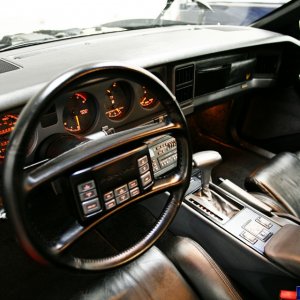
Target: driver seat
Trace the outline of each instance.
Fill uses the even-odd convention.
[[[75,299],[95,300],[100,299],[180,299],[188,300],[193,299],[242,299],[228,278],[222,271],[216,263],[202,247],[194,241],[188,238],[169,236],[157,245],[159,246],[154,246],[141,256],[128,264],[111,272],[101,283],[97,282],[92,283],[89,287],[81,292]]]

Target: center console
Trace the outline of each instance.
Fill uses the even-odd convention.
[[[299,226],[291,219],[278,216],[274,213],[271,208],[227,179],[220,179],[218,184],[211,182],[211,171],[221,160],[220,155],[213,151],[204,151],[193,156],[193,168],[191,180],[182,205],[176,217],[171,226],[171,231],[177,235],[188,236],[202,245],[233,279],[241,283],[247,283],[246,289],[253,290],[258,299],[273,299],[278,298],[280,289],[292,289],[297,283],[297,273],[286,265],[284,260],[276,260],[276,252],[272,246],[272,254],[266,250],[281,233],[282,229],[293,224],[293,230]],[[159,201],[149,201],[148,207],[154,215],[162,208],[158,205],[164,206],[161,195]],[[174,147],[171,153],[175,157]],[[290,239],[290,244],[294,243]],[[172,162],[174,168],[175,163]]]

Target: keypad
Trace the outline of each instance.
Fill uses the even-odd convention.
[[[87,216],[101,210],[101,206],[98,198],[98,194],[96,188],[95,182],[94,180],[90,180],[77,185],[77,188],[81,202],[81,206],[83,210],[84,215]]]
[[[91,180],[85,181],[77,185],[77,190],[84,217],[85,218],[95,214],[103,211],[103,209],[107,211],[112,209],[121,204],[133,198],[137,197],[146,189],[150,187],[153,182],[152,174],[150,168],[149,160],[147,154],[139,158],[136,158],[136,162],[139,169],[136,172],[137,177],[130,180],[118,186],[112,187],[108,190],[101,190],[101,186],[96,187],[96,183],[95,180]]]

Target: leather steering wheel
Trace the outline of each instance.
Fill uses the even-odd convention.
[[[22,246],[30,256],[41,262],[46,262],[50,261],[60,265],[82,270],[102,270],[116,267],[133,259],[151,247],[166,230],[176,214],[189,184],[191,169],[191,151],[189,134],[185,118],[174,96],[162,82],[149,72],[141,68],[122,65],[100,64],[93,64],[74,69],[60,76],[51,82],[33,98],[29,101],[23,110],[12,134],[4,165],[4,196],[8,217],[13,224],[18,238]],[[26,169],[26,156],[32,133],[37,128],[42,114],[52,105],[59,95],[76,88],[84,83],[111,78],[123,78],[147,86],[154,94],[159,95],[159,99],[167,116],[162,122],[147,124],[109,135],[102,138],[81,143],[76,147],[61,154],[34,168]],[[42,187],[63,179],[65,184],[74,192],[67,196],[77,205],[81,205],[76,195],[78,186],[83,182],[92,181],[97,185],[103,174],[109,177],[118,176],[119,180],[122,176],[122,171],[114,175],[114,170],[117,165],[126,161],[131,163],[130,172],[126,181],[132,179],[133,174],[138,174],[139,168],[137,161],[143,158],[148,159],[150,164],[150,183],[146,187],[140,182],[140,194],[125,201],[112,210],[105,210],[86,219],[79,214],[72,225],[62,231],[59,236],[50,241],[45,239],[28,212],[28,201],[37,194]],[[165,191],[169,192],[169,198],[159,217],[156,222],[143,238],[124,251],[112,256],[104,258],[90,259],[75,257],[65,251],[78,240],[81,236],[103,220],[108,218],[116,212],[133,203]],[[154,178],[148,149],[145,142],[150,139],[165,134],[173,136],[177,142],[177,167],[169,173],[158,178]],[[39,201],[43,201],[42,194]]]

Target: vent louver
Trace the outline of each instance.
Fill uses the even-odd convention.
[[[269,56],[267,55],[261,55],[257,57],[257,61],[255,70],[257,74],[275,74],[278,66],[279,61],[279,57],[276,55]]]
[[[175,71],[175,95],[177,99],[178,102],[182,102],[190,99],[193,98],[194,84],[194,65],[186,65],[188,66],[178,67]]]
[[[5,60],[1,59],[0,60],[0,73],[3,73],[15,70],[22,68]]]

